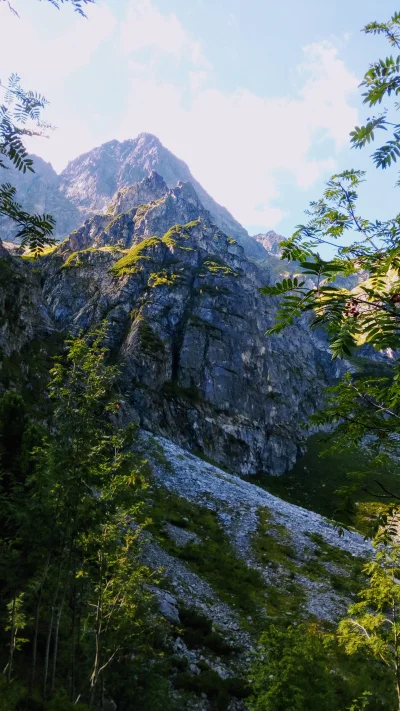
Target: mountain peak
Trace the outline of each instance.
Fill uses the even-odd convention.
[[[133,141],[138,143],[140,142],[151,143],[155,143],[161,146],[162,146],[162,144],[160,140],[156,135],[146,132],[141,132]]]
[[[119,189],[114,197],[110,206],[114,215],[116,215],[149,203],[159,199],[168,192],[168,188],[162,177],[155,171],[151,171],[151,173],[139,182],[129,187]]]
[[[121,189],[138,183],[149,175],[152,171],[156,171],[163,179],[169,188],[174,188],[179,182],[190,183],[204,208],[209,211],[215,223],[224,233],[238,240],[247,251],[250,256],[261,259],[266,257],[263,247],[250,237],[247,232],[233,217],[227,209],[216,203],[213,199],[192,175],[187,164],[168,150],[154,134],[142,132],[136,138],[123,141],[112,141],[96,148],[70,162],[60,176],[61,191],[80,211],[86,215],[95,211],[104,211],[117,191]]]
[[[275,231],[271,230],[266,233],[262,233],[254,235],[254,239],[260,244],[261,244],[268,253],[278,257],[280,257],[282,251],[280,247],[280,242],[282,242],[285,238],[275,232]]]

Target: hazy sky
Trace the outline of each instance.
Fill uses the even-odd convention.
[[[12,70],[20,74],[24,86],[44,93],[51,102],[44,117],[58,127],[49,139],[35,139],[29,147],[60,171],[70,159],[108,140],[132,138],[142,131],[156,134],[166,147],[188,163],[191,171],[216,200],[226,206],[251,233],[273,228],[287,236],[299,221],[308,202],[320,195],[324,181],[332,172],[351,167],[369,167],[368,153],[349,151],[348,132],[368,114],[357,86],[370,61],[387,51],[382,40],[360,34],[361,26],[373,19],[386,20],[396,8],[389,0],[208,0],[107,0],[87,9],[88,20],[81,19],[67,6],[58,11],[45,2],[12,0],[21,17],[17,18],[0,2],[0,78],[4,81]],[[396,208],[397,194],[392,188],[396,177],[392,171],[381,179],[371,167],[371,180],[365,190],[363,206],[374,211],[368,217],[382,217]]]

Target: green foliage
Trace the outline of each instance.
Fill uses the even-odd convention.
[[[324,326],[328,333],[333,357],[348,355],[359,345],[367,343],[378,349],[396,347],[400,317],[396,282],[400,272],[400,246],[396,243],[400,236],[396,220],[373,223],[356,215],[357,189],[363,179],[363,173],[359,171],[346,171],[332,177],[328,184],[322,199],[311,204],[310,219],[307,225],[301,225],[290,240],[283,243],[283,258],[300,260],[303,275],[313,277],[313,285],[309,288],[305,281],[287,279],[273,287],[265,287],[260,291],[269,296],[282,295],[283,299],[276,324],[268,333],[278,332],[308,311],[314,312],[313,327]],[[321,244],[327,244],[344,236],[349,230],[358,232],[357,241],[350,245],[337,245],[337,256],[328,263],[311,250]],[[345,289],[334,284],[336,277],[360,273],[360,284],[354,289]]]
[[[174,681],[175,687],[182,690],[195,692],[197,695],[205,694],[212,710],[215,711],[227,711],[233,696],[240,699],[246,699],[249,693],[249,689],[244,679],[236,677],[230,677],[226,679],[222,679],[217,672],[208,669],[201,671],[199,675],[194,676],[186,672],[177,674]]]
[[[234,646],[227,643],[221,635],[212,629],[213,625],[212,621],[204,615],[196,610],[180,607],[179,612],[180,621],[183,627],[182,637],[189,648],[206,648],[219,656],[229,657],[236,650]]]
[[[400,344],[400,216],[384,221],[366,219],[358,214],[357,204],[359,187],[365,178],[365,173],[357,170],[347,170],[331,177],[321,199],[311,203],[308,223],[299,226],[292,238],[282,243],[284,259],[300,261],[303,277],[311,277],[312,283],[287,278],[274,287],[268,286],[261,290],[265,295],[282,298],[277,320],[268,333],[278,333],[297,318],[309,313],[312,327],[324,327],[328,336],[333,357],[353,358],[357,348],[367,345],[377,350],[390,349],[393,354],[392,364],[387,360],[380,373],[373,370],[348,374],[328,393],[326,409],[312,418],[318,426],[336,427],[332,445],[337,451],[361,451],[365,462],[362,471],[352,470],[350,484],[340,489],[344,498],[344,507],[351,516],[357,490],[366,487],[366,480],[374,479],[373,492],[388,505],[398,500],[397,485],[391,491],[380,480],[380,473],[395,475],[396,465],[392,454],[398,455],[400,397],[399,393],[400,371],[396,357]],[[371,105],[397,93],[400,61],[390,58],[371,65],[362,83],[367,90],[364,100]],[[388,23],[372,23],[364,29],[369,34],[383,34],[390,43],[397,46],[399,39],[400,16],[397,12]],[[384,120],[374,118],[353,134],[353,144],[361,147],[373,140],[375,129],[388,127]],[[374,153],[374,162],[385,167],[396,157],[397,144],[388,143],[385,160]],[[321,245],[329,245],[335,249],[335,257],[329,261],[323,261],[316,250]],[[355,274],[359,280],[356,288],[343,288],[336,279]]]
[[[32,161],[28,156],[23,141],[24,136],[42,135],[46,125],[40,121],[40,113],[47,103],[43,96],[31,91],[24,91],[20,84],[20,78],[15,74],[11,74],[6,87],[0,83],[0,88],[5,91],[4,102],[0,107],[0,169],[8,169],[9,165],[24,173],[28,170],[33,172]],[[28,214],[15,200],[16,189],[10,183],[1,183],[0,188],[0,214],[8,217],[18,225],[19,229],[16,236],[20,239],[22,247],[28,247],[35,254],[39,253],[46,244],[54,244],[51,235],[55,223],[50,215]]]
[[[52,233],[55,223],[54,219],[48,214],[30,214],[23,210],[20,204],[13,200],[17,190],[7,182],[0,185],[0,214],[8,217],[16,223],[20,228],[16,235],[20,242],[22,248],[29,248],[34,256],[40,254],[45,245],[55,244],[55,242],[50,236]],[[23,157],[18,153],[21,162],[15,165],[21,171],[25,165]],[[6,167],[0,159],[0,167]],[[1,128],[2,117],[0,112],[0,130]],[[0,144],[0,155],[3,152]]]
[[[352,661],[342,651],[335,636],[315,622],[305,622],[297,625],[284,626],[270,625],[260,638],[258,649],[250,672],[252,693],[247,708],[251,711],[307,711],[311,709],[337,711],[367,709],[373,711],[394,709],[394,697],[388,689],[388,676],[385,670],[371,664],[368,659],[357,653]]]
[[[358,192],[366,173],[356,170],[346,170],[331,177],[321,199],[311,203],[308,222],[299,226],[291,238],[282,242],[282,259],[300,262],[301,276],[283,280],[260,291],[267,296],[280,298],[278,317],[269,334],[279,333],[298,318],[308,314],[311,326],[325,328],[333,357],[349,357],[355,372],[349,373],[328,391],[325,410],[312,418],[314,424],[330,431],[328,457],[341,456],[347,481],[338,493],[344,498],[340,517],[357,520],[357,500],[362,496],[384,502],[375,518],[377,556],[363,567],[363,573],[369,577],[369,587],[359,592],[360,601],[350,606],[348,616],[339,624],[338,639],[348,658],[355,657],[360,679],[354,679],[351,662],[343,658],[335,642],[328,643],[317,630],[311,631],[303,625],[284,631],[277,628],[270,629],[263,640],[264,658],[258,660],[255,669],[255,692],[251,708],[256,711],[305,708],[354,709],[400,708],[400,684],[397,637],[400,630],[398,618],[399,548],[393,544],[398,515],[399,369],[396,357],[400,344],[400,216],[384,221],[366,219],[357,213]],[[352,146],[360,148],[371,144],[380,130],[393,130],[390,139],[372,155],[376,167],[387,168],[400,157],[400,125],[387,121],[387,110],[383,114],[367,119],[366,125],[355,129],[351,135]],[[371,64],[362,82],[365,103],[373,106],[400,93],[400,59],[388,58]],[[315,546],[315,555],[303,567],[303,573],[318,581],[324,576],[324,560],[336,562],[333,553],[322,541],[310,536]],[[392,46],[400,47],[400,13],[395,13],[388,23],[370,23],[365,29],[366,34],[383,34]],[[393,363],[373,367],[353,353],[365,343],[377,350],[392,349]],[[358,591],[350,577],[339,576],[334,573],[329,576],[332,587],[348,594]],[[334,257],[329,261],[323,260],[317,250],[322,244],[334,247]],[[358,286],[345,288],[343,277],[358,277]],[[345,569],[353,575],[353,566],[349,562]],[[384,680],[386,691],[377,691]],[[358,584],[362,580],[358,561]],[[370,677],[374,674],[377,686]]]
[[[141,348],[144,353],[151,356],[161,357],[165,352],[165,348],[164,343],[144,318],[140,317],[139,320],[138,330]]]
[[[179,271],[174,270],[174,268],[164,268],[157,272],[151,273],[149,277],[149,285],[152,287],[169,286],[167,287],[177,286],[181,283],[184,278],[184,267],[180,267]]]
[[[131,248],[127,254],[116,262],[110,270],[113,275],[117,277],[122,277],[126,275],[132,275],[138,273],[143,268],[146,261],[151,261],[153,258],[154,249],[155,251],[162,242],[156,237],[147,238],[137,245]]]
[[[236,272],[219,258],[216,256],[204,259],[199,272],[199,276],[204,277],[208,273],[214,276],[228,277],[229,276],[237,277],[239,272]]]
[[[83,265],[83,261],[80,258],[80,252],[76,251],[69,254],[67,258],[61,268],[62,269],[64,270],[78,267]]]
[[[372,659],[377,660],[391,671],[393,688],[398,698],[398,708],[400,708],[400,684],[399,647],[400,620],[399,616],[400,602],[400,587],[398,583],[400,572],[400,547],[396,544],[387,544],[388,527],[386,527],[375,536],[376,557],[366,565],[364,569],[369,579],[369,586],[359,593],[360,601],[350,606],[348,612],[349,616],[340,621],[338,628],[338,638],[340,643],[344,648],[347,654],[352,655],[364,650]],[[392,519],[390,523],[393,528],[392,534],[397,535],[397,519]]]
[[[384,144],[374,151],[372,157],[376,166],[385,169],[395,163],[400,155],[400,124],[390,121],[387,107],[381,114],[368,119],[364,126],[355,128],[351,133],[351,141],[354,148],[362,148],[375,140],[375,133],[376,129],[387,131],[391,131],[392,137]],[[361,86],[366,90],[363,94],[365,104],[371,107],[381,104],[385,97],[397,97],[400,91],[400,57],[389,56],[383,59],[379,59],[371,64],[363,79]],[[372,22],[366,25],[364,29],[365,34],[383,35],[392,47],[400,48],[400,13],[395,12],[389,21],[384,23]]]
[[[316,627],[301,625],[284,630],[272,625],[260,638],[263,653],[261,660],[257,661],[252,671],[254,679],[252,687],[252,696],[249,706],[250,711],[307,711],[312,708],[322,711],[332,711],[334,699],[333,679],[326,658],[324,642]]]
[[[0,520],[3,534],[0,556],[1,593],[0,598],[0,619],[9,643],[2,644],[3,663],[9,682],[18,677],[21,663],[28,656],[31,692],[37,689],[37,681],[41,679],[43,703],[63,689],[67,678],[71,700],[80,697],[92,707],[96,705],[106,677],[115,676],[120,662],[135,649],[139,657],[146,647],[146,625],[158,626],[150,613],[145,585],[152,576],[140,559],[140,534],[143,524],[138,523],[148,464],[140,455],[134,455],[131,448],[135,441],[135,431],[130,427],[124,431],[118,426],[119,404],[113,392],[118,370],[107,362],[107,350],[104,346],[105,332],[104,328],[86,337],[79,336],[68,341],[66,355],[56,359],[49,388],[53,411],[50,428],[27,440],[26,411],[20,398],[9,392],[0,401],[0,416],[7,419],[13,412],[12,424],[3,420],[0,426],[2,475],[0,493]],[[69,708],[67,697],[64,706],[60,703],[47,708]]]
[[[192,248],[184,247],[180,242],[181,239],[186,240],[190,239],[190,232],[193,228],[197,227],[200,223],[200,219],[198,219],[183,225],[178,224],[169,229],[162,238],[162,242],[169,247],[178,247],[178,248],[191,251]]]

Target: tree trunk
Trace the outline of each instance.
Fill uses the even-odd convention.
[[[396,684],[397,697],[398,707],[398,711],[400,711],[400,676],[399,653],[399,642],[396,625],[397,625],[397,607],[395,599],[393,599],[392,604],[393,625],[394,645],[394,664]],[[394,578],[392,583],[395,583]]]
[[[68,578],[70,570],[71,550],[68,558],[65,578],[64,582],[63,591],[62,597],[60,602],[57,614],[55,631],[54,638],[53,662],[52,669],[52,675],[50,692],[53,696],[55,689],[55,677],[57,664],[58,654],[58,649],[59,631],[61,618],[66,594]]]
[[[11,680],[13,659],[15,647],[15,640],[16,636],[15,623],[16,601],[15,595],[13,598],[12,611],[10,630],[10,645],[9,658],[7,668],[7,681],[10,682]]]
[[[70,697],[72,704],[75,697],[75,635],[76,613],[76,589],[75,578],[76,570],[74,564],[73,575],[73,585],[71,597],[72,618],[71,621],[71,666]]]
[[[32,661],[31,674],[29,684],[29,691],[28,689],[29,696],[32,696],[36,672],[37,652],[38,628],[39,628],[40,610],[42,597],[44,585],[46,580],[49,567],[50,563],[50,553],[47,557],[44,571],[42,581],[39,588],[38,597],[36,608],[34,633],[32,651]]]
[[[47,691],[47,684],[49,661],[51,640],[53,629],[54,607],[54,603],[51,608],[51,612],[46,643],[45,655],[44,664],[43,692],[43,698],[46,699]]]
[[[103,563],[102,554],[100,553],[100,571],[99,591],[97,603],[96,614],[95,644],[96,646],[95,657],[90,681],[91,691],[90,693],[89,708],[92,708],[95,697],[95,693],[97,684],[100,665],[100,641],[102,622],[102,584],[103,572],[102,567]]]

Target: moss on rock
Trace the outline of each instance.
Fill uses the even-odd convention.
[[[140,244],[136,245],[130,249],[128,253],[114,264],[110,270],[113,275],[117,277],[121,277],[127,275],[134,274],[140,271],[143,266],[143,262],[148,261],[153,259],[151,252],[162,242],[156,237],[152,237],[143,240]]]

